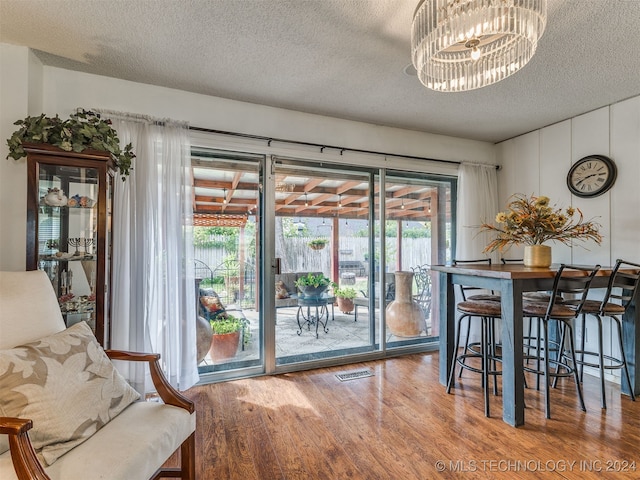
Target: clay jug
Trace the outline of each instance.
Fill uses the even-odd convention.
[[[403,337],[412,337],[420,335],[421,331],[426,331],[426,324],[423,312],[418,303],[413,300],[412,293],[413,272],[401,271],[395,271],[395,299],[386,308],[386,318],[387,328],[389,332],[396,336]]]

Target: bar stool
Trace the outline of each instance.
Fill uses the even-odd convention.
[[[459,378],[465,369],[473,372],[482,374],[482,383],[485,399],[485,416],[490,417],[489,398],[489,377],[494,376],[494,395],[498,394],[497,377],[502,372],[497,369],[497,364],[501,359],[495,339],[495,320],[501,317],[500,296],[493,294],[480,294],[468,295],[473,291],[482,290],[481,288],[462,285],[458,285],[459,290],[462,301],[455,306],[460,315],[458,319],[455,350],[456,356],[450,370],[446,393],[450,393],[451,388],[454,384],[455,364],[460,365]],[[473,318],[479,319],[481,324],[481,342],[470,342],[471,322]],[[453,260],[453,265],[465,265],[482,264],[491,265],[491,258],[471,260]],[[466,330],[464,351],[459,354],[462,325],[466,318]],[[477,368],[466,360],[476,359],[480,360],[481,366]]]
[[[501,361],[501,357],[497,354],[495,346],[495,320],[501,317],[501,308],[500,303],[489,300],[476,300],[474,301],[461,301],[456,308],[461,314],[458,320],[455,349],[456,355],[449,372],[446,392],[450,393],[455,383],[455,372],[456,364],[460,365],[460,375],[464,369],[482,374],[482,383],[484,395],[485,416],[490,417],[489,392],[489,377],[494,376],[494,395],[497,395],[497,376],[503,373],[497,369],[497,363]],[[479,351],[466,348],[463,353],[458,353],[460,348],[461,324],[466,317],[470,323],[471,318],[479,318],[481,322],[481,340],[474,345]],[[481,364],[479,368],[466,362],[470,359],[479,359]]]
[[[481,301],[479,302],[491,301],[500,303],[500,296],[493,293],[489,294],[469,294],[470,292],[482,290],[482,288],[462,285],[458,285],[461,301],[470,302]],[[462,319],[467,318],[465,338],[465,346],[464,355],[468,354],[470,351],[480,355],[481,353],[479,342],[470,342],[471,320],[472,315],[465,315],[463,311],[458,313],[464,314],[459,319],[458,325],[460,329]],[[491,258],[482,258],[484,259],[464,260],[458,260],[454,259],[452,262],[453,265],[491,265]],[[462,376],[462,368],[460,371],[459,378]]]
[[[601,407],[606,410],[605,381],[604,369],[622,369],[629,386],[631,399],[635,402],[635,397],[631,383],[626,356],[624,350],[622,328],[622,317],[629,306],[640,281],[640,264],[630,262],[618,259],[609,281],[605,295],[602,301],[588,300],[584,303],[582,310],[581,335],[580,346],[576,353],[579,357],[578,362],[581,381],[583,377],[583,369],[584,365],[600,369],[599,373],[601,385]],[[603,344],[602,317],[609,317],[615,322],[620,350],[620,358],[604,353]],[[598,351],[586,351],[584,346],[586,319],[586,315],[591,315],[596,318],[598,337]],[[637,268],[636,273],[619,272],[619,270],[626,267]],[[597,357],[598,362],[584,360],[584,356]],[[605,365],[605,359],[610,363]]]
[[[549,301],[545,303],[525,301],[523,305],[523,316],[539,318],[542,324],[542,346],[538,345],[536,349],[536,355],[526,354],[524,360],[535,359],[535,368],[525,363],[524,370],[544,378],[545,412],[546,418],[551,419],[549,387],[552,379],[555,388],[557,378],[574,376],[581,409],[586,412],[577,366],[576,353],[574,345],[572,322],[581,314],[592,279],[600,268],[600,264],[590,268],[562,264],[556,274]],[[560,329],[560,341],[550,341],[550,325],[552,321],[558,322]],[[557,295],[570,294],[578,298],[570,304],[560,304],[554,301]],[[550,371],[550,363],[555,367],[555,371]],[[556,354],[555,358],[550,358],[553,350]],[[565,339],[569,345],[568,352],[565,346]],[[583,275],[575,276],[575,272],[581,272]],[[542,369],[539,367],[542,361]]]

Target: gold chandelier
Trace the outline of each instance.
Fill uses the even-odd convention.
[[[412,24],[412,59],[420,80],[427,88],[444,92],[458,92],[472,90],[493,84],[513,74],[526,65],[535,53],[538,41],[543,34],[546,24],[547,0],[423,0],[417,5]]]

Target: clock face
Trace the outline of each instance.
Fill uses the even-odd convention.
[[[603,194],[612,187],[617,175],[616,167],[612,160],[605,156],[599,155],[591,155],[578,160],[571,168],[567,177],[567,184],[570,191],[575,195],[581,197],[594,197]]]

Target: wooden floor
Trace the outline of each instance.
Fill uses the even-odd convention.
[[[449,396],[438,382],[438,353],[431,353],[304,372],[240,380],[192,388],[186,394],[197,403],[196,471],[200,480],[236,479],[240,480],[309,479],[425,480],[437,478],[574,479],[640,479],[640,403],[620,395],[619,386],[608,384],[608,410],[600,410],[599,383],[594,378],[585,378],[586,414],[579,409],[574,384],[569,382],[552,391],[552,420],[545,420],[543,396],[534,389],[526,389],[526,425],[516,429],[502,422],[501,397],[491,397],[492,418],[485,418],[479,376],[467,372]],[[372,377],[340,382],[335,374],[366,369],[375,373]]]

